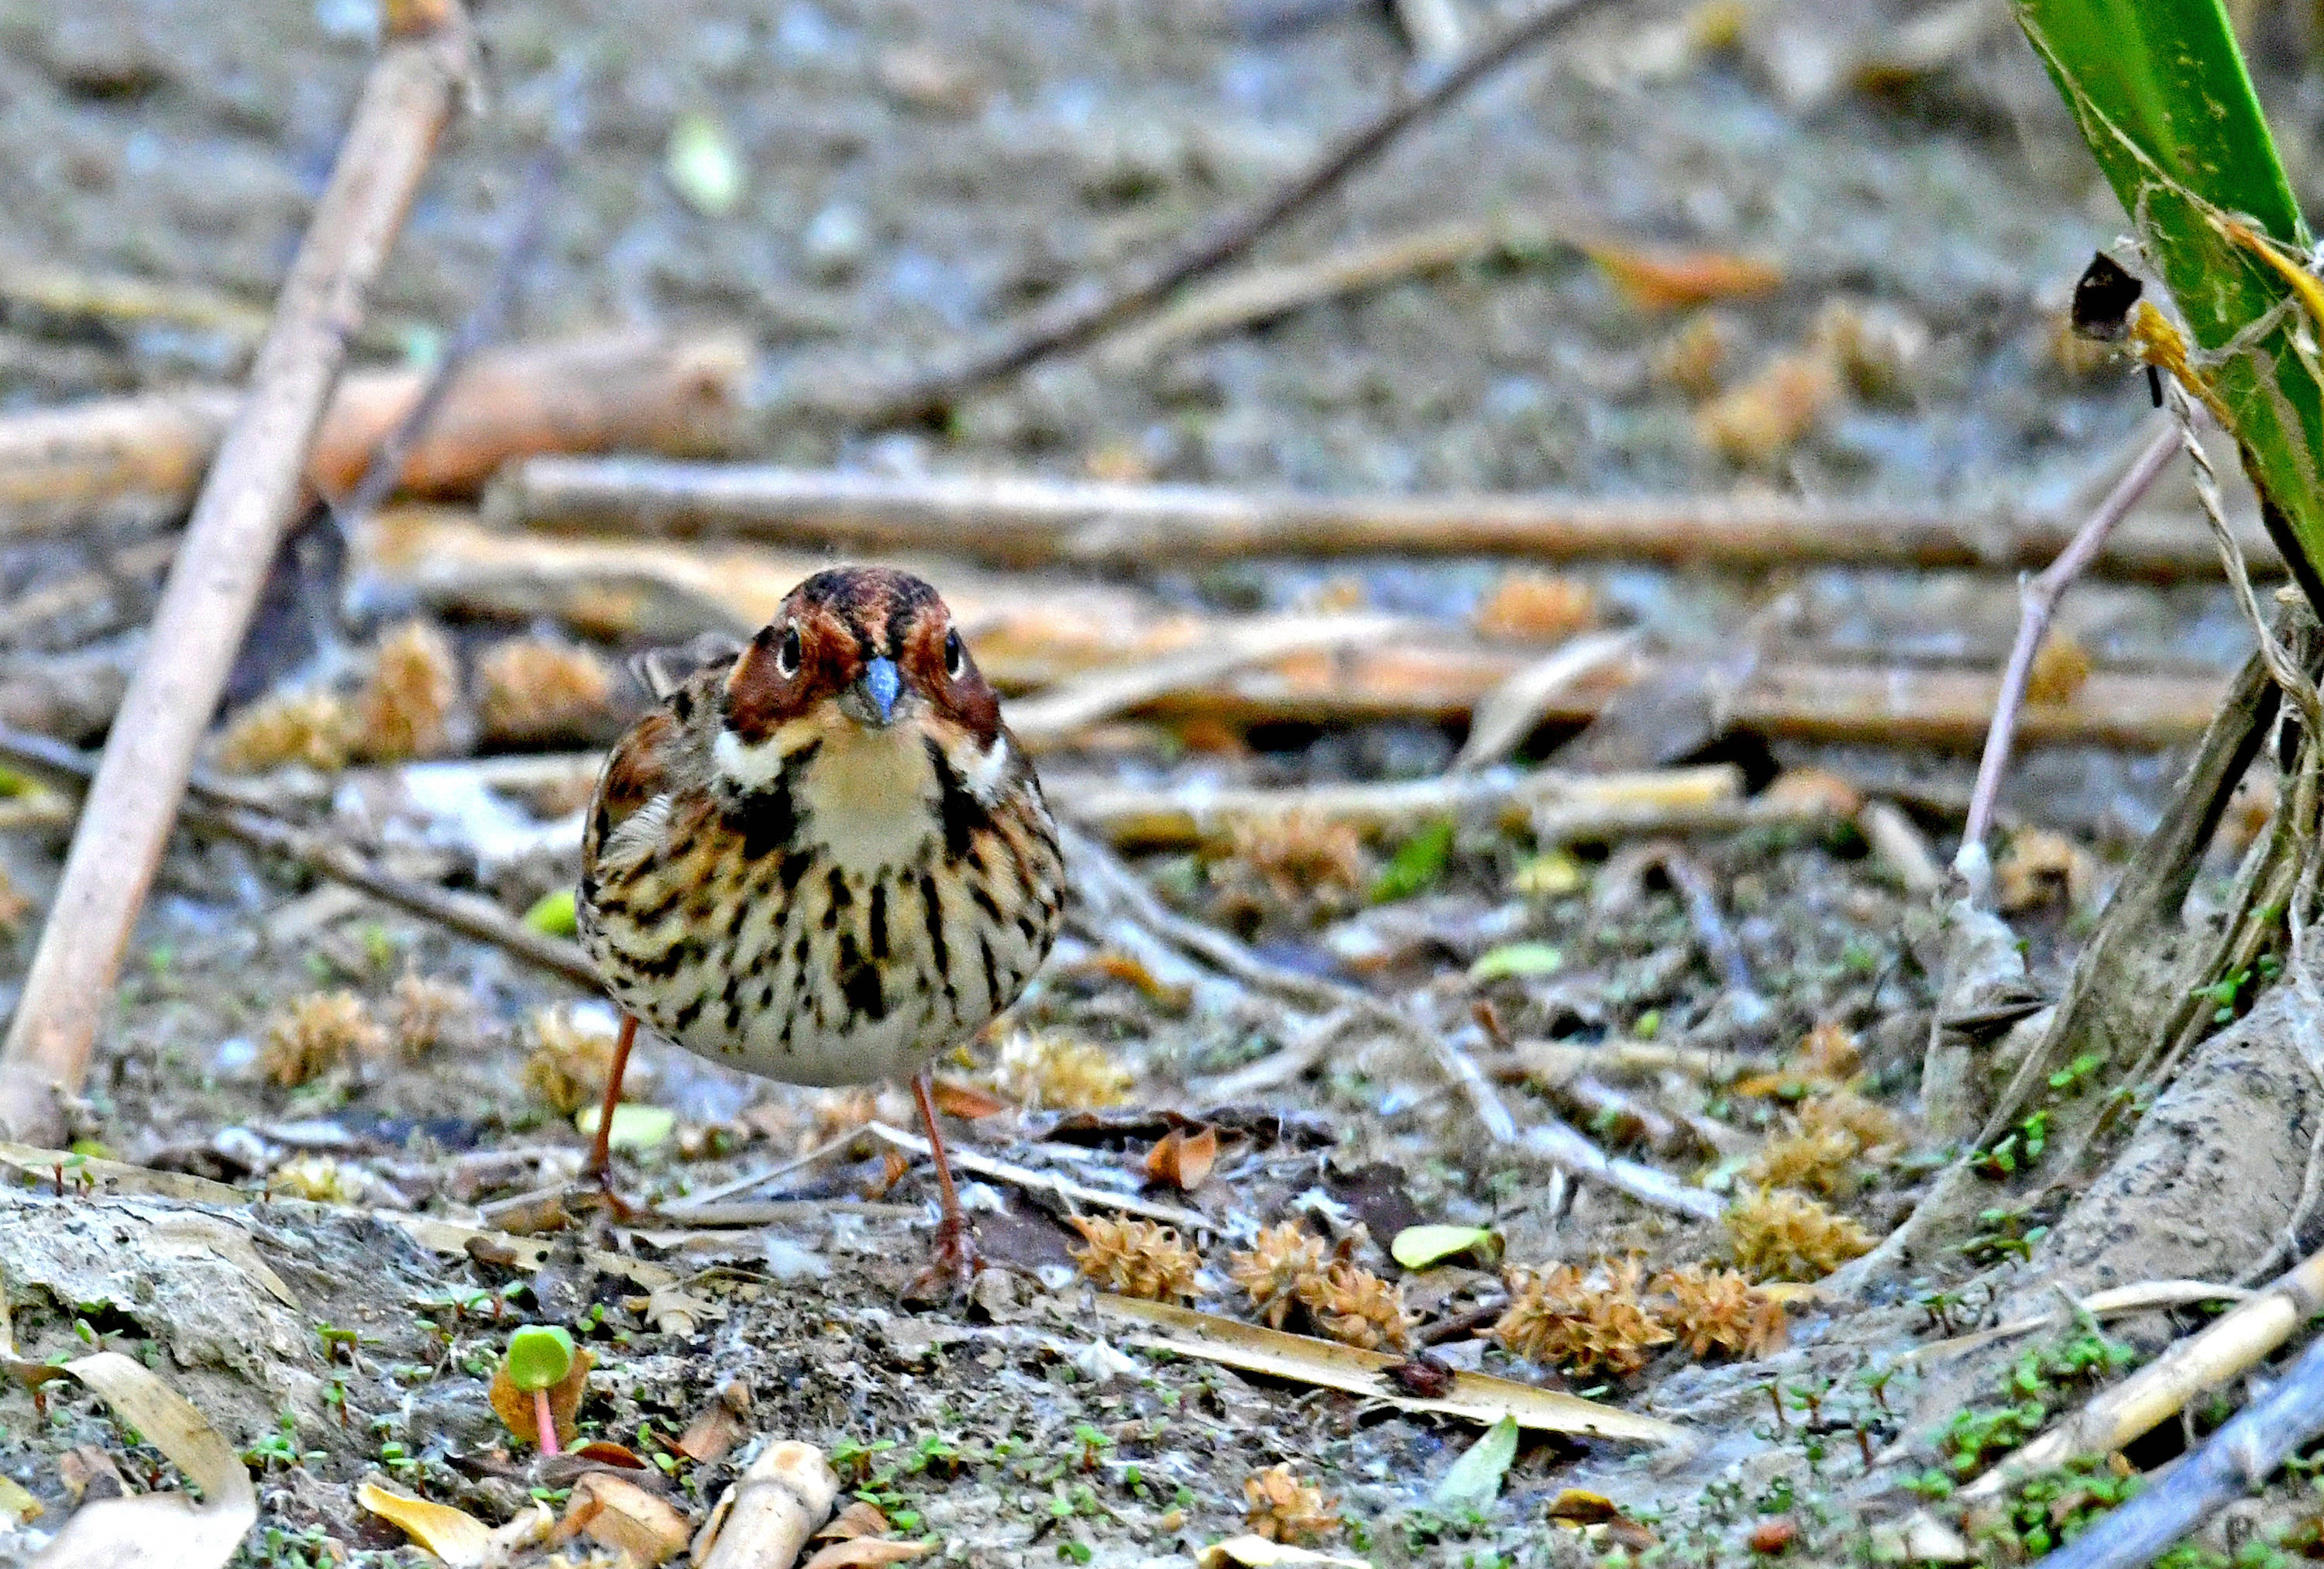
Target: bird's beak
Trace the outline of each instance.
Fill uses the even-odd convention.
[[[852,687],[849,695],[854,701],[847,706],[859,722],[882,728],[891,722],[901,688],[900,674],[893,660],[877,656],[867,661],[862,674]]]

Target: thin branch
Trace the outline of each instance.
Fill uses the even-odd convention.
[[[2002,780],[2006,771],[2033,661],[2048,630],[2056,604],[2066,588],[2097,559],[2108,536],[2163,472],[2180,448],[2176,430],[2167,426],[2151,438],[2131,466],[2049,567],[2020,583],[2021,622],[2005,669],[1980,761],[1955,869],[1979,899],[1984,898],[1991,876],[1987,840]]]
[[[1157,306],[1180,285],[1216,269],[1375,160],[1408,129],[1426,120],[1472,86],[1566,26],[1604,6],[1609,0],[1546,0],[1539,8],[1421,78],[1421,85],[1402,90],[1368,119],[1341,134],[1311,166],[1252,200],[1204,224],[1176,249],[1131,270],[1110,285],[1095,280],[1064,293],[982,344],[973,345],[895,386],[874,392],[862,408],[844,411],[865,424],[884,424],[927,415],[950,399],[1048,356],[1080,346],[1130,317]]]

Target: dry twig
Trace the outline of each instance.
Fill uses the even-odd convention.
[[[2168,428],[2157,432],[2140,451],[2135,460],[2055,559],[2040,573],[2020,580],[2020,624],[2002,677],[1954,869],[1980,901],[1986,897],[1991,867],[1986,840],[2027,690],[2028,679],[2060,596],[2098,558],[2115,528],[2157,479],[2181,447],[2177,430]]]

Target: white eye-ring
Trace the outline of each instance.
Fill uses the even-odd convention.
[[[965,665],[964,645],[957,631],[954,630],[948,632],[945,646],[945,672],[948,678],[957,679],[963,675]]]
[[[778,674],[787,679],[796,676],[799,671],[802,655],[801,641],[796,623],[787,626],[776,650],[775,662]]]

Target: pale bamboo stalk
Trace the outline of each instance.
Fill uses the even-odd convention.
[[[424,19],[392,33],[369,78],[346,143],[284,285],[245,400],[206,484],[92,788],[0,1058],[0,1125],[32,1141],[53,1141],[62,1124],[58,1092],[77,1092],[111,999],[122,958],[173,822],[199,743],[300,493],[305,459],[365,302],[472,66],[472,39],[457,4],[412,9]]]
[[[1771,496],[1599,498],[1494,493],[1426,496],[1340,495],[1061,479],[1011,474],[907,475],[631,458],[543,457],[512,466],[493,490],[488,508],[502,521],[555,531],[727,534],[797,547],[854,550],[936,550],[1008,566],[1146,567],[1259,558],[1517,556],[1541,561],[1622,560],[1753,570],[1812,564],[2013,569],[2046,566],[2073,537],[2064,520],[1999,507],[1917,507],[1872,501],[1803,501]],[[2217,548],[2190,519],[2116,530],[2089,568],[2112,577],[2159,581],[2217,578]],[[2256,569],[2278,560],[2263,535],[2248,530],[2241,541]]]
[[[1999,1496],[2024,1478],[2057,1466],[2073,1455],[2116,1451],[2181,1410],[2189,1401],[2244,1374],[2282,1345],[2324,1306],[2324,1251],[2319,1251],[2196,1334],[2180,1340],[2153,1362],[2099,1393],[2079,1410],[2006,1458],[1960,1492],[1964,1502]]]
[[[705,1569],[790,1569],[812,1535],[829,1517],[839,1489],[839,1480],[822,1451],[801,1441],[770,1442],[719,1500],[693,1546],[692,1560]]]

